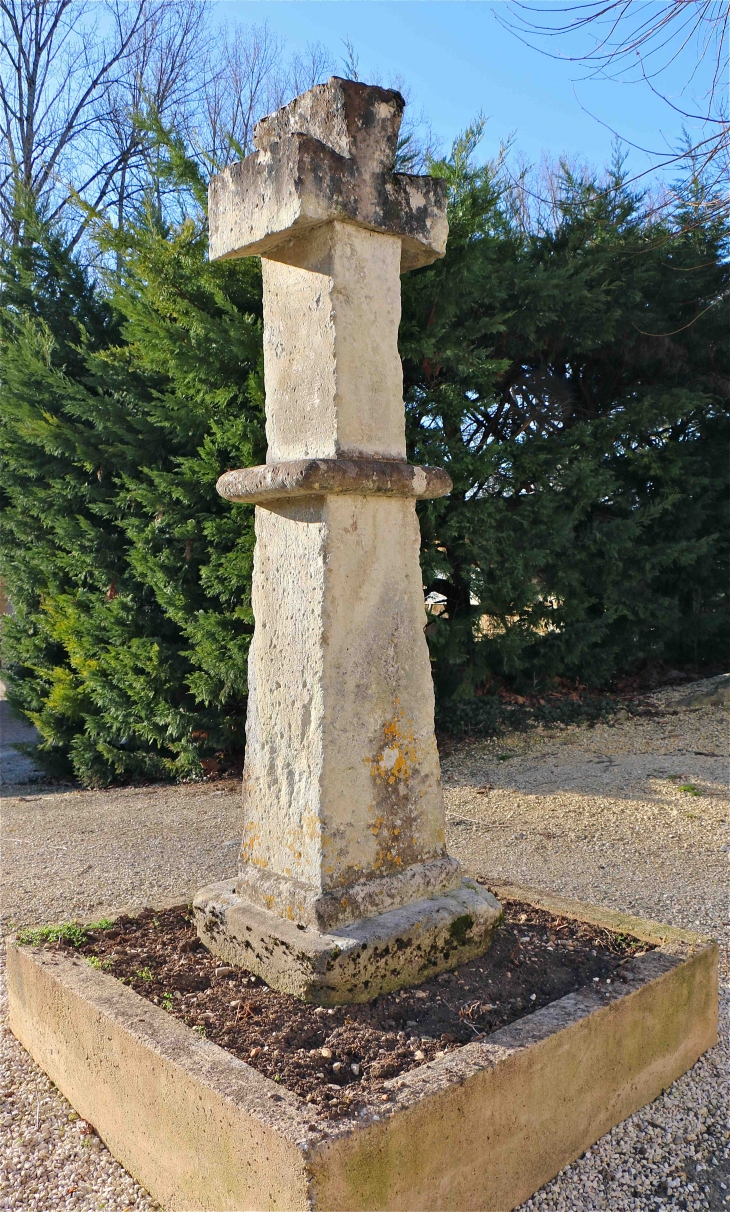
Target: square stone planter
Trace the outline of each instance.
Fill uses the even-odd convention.
[[[695,1062],[717,1039],[717,947],[709,938],[523,888],[503,886],[496,895],[527,901],[552,912],[637,936],[657,947],[623,966],[628,983],[580,990],[477,1041],[391,1081],[392,1100],[347,1123],[324,1120],[306,1103],[80,958],[8,943],[10,1029],[129,1172],[169,1210],[268,1210],[436,1210],[504,1212],[518,1205],[613,1126],[651,1100]]]

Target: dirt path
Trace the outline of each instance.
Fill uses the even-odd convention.
[[[5,788],[2,804],[3,864],[0,876],[3,922],[19,925],[92,918],[141,908],[146,904],[178,903],[190,898],[202,885],[235,872],[240,841],[240,783],[157,786],[96,791],[51,791],[27,784],[20,795],[11,795],[12,788]]]
[[[670,714],[673,695],[663,695],[667,713],[614,725],[534,734],[511,740],[465,746],[443,762],[451,851],[473,872],[549,888],[592,902],[715,933],[728,930],[728,712],[719,706]]]
[[[537,886],[713,933],[723,941],[724,1008],[728,1003],[728,764],[727,711],[717,705],[690,710],[676,706],[686,692],[668,691],[655,697],[659,715],[585,729],[554,730],[461,746],[443,760],[450,849],[471,873]],[[108,915],[153,903],[159,907],[190,898],[200,886],[235,870],[240,824],[240,787],[235,783],[102,791],[56,791],[35,785],[2,788],[2,911],[5,926]],[[614,1130],[524,1207],[542,1212],[583,1212],[588,1209],[730,1208],[730,1076],[726,1017],[724,1042],[656,1102]],[[84,1136],[71,1110],[5,1029],[1,1047],[5,1095],[12,1095],[0,1115],[8,1142],[0,1161],[0,1209],[78,1208],[86,1212],[151,1209],[154,1205],[95,1139]]]

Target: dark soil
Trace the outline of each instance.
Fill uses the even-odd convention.
[[[384,1082],[489,1033],[587,984],[622,980],[621,966],[628,958],[649,948],[635,939],[544,912],[524,903],[505,901],[505,918],[488,953],[450,972],[430,979],[418,987],[380,996],[369,1003],[324,1009],[272,990],[253,974],[225,966],[198,942],[188,906],[159,911],[145,910],[136,918],[121,916],[108,928],[84,928],[72,941],[61,938],[54,946],[74,946],[92,962],[270,1078],[298,1094],[328,1118],[354,1114],[363,1104],[389,1100]]]

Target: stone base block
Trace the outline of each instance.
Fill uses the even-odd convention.
[[[717,946],[691,933],[518,888],[504,887],[497,894],[527,900],[550,911],[638,936],[658,947],[624,965],[627,983],[580,990],[490,1035],[391,1081],[391,1101],[369,1108],[358,1120],[327,1121],[299,1098],[78,957],[8,943],[8,975],[11,1030],[79,1112],[93,1126],[119,1161],[171,1212],[241,1212],[279,1209],[288,1212],[509,1212],[616,1124],[651,1100],[695,1062],[717,1039]]]
[[[418,901],[325,933],[283,918],[246,900],[237,893],[235,877],[200,890],[193,903],[199,937],[211,951],[229,963],[245,968],[262,977],[270,986],[310,1002],[329,1005],[368,1001],[381,993],[416,984],[486,952],[502,909],[492,893],[472,881],[464,880],[459,888],[441,896]]]

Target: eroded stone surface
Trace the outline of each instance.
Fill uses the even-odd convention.
[[[340,220],[397,236],[402,270],[427,264],[444,253],[447,234],[445,180],[392,172],[404,100],[398,92],[332,77],[258,124],[254,138],[257,151],[211,180],[209,195],[211,259],[257,254],[269,256],[281,245],[323,223]]]
[[[369,457],[406,460],[402,370],[397,343],[401,309],[400,286],[400,240],[395,236],[376,233],[340,221],[321,227],[262,260],[264,296],[264,363],[266,398],[267,463],[300,458]]]
[[[341,922],[353,921],[353,909],[347,902],[347,886],[383,876],[399,876],[407,867],[445,858],[443,803],[438,756],[433,730],[433,689],[423,624],[424,614],[415,507],[411,500],[334,495],[257,510],[253,597],[256,630],[250,654],[242,862],[292,881],[292,899],[270,899],[263,905],[296,920],[311,920],[294,884],[300,882],[319,894],[341,890]]]
[[[243,899],[229,880],[200,891],[193,902],[199,936],[218,955],[257,974],[278,989],[308,1001],[331,1005],[368,1001],[379,994],[422,981],[477,956],[488,947],[502,911],[495,897],[486,889],[467,879],[445,895],[416,900],[402,907],[325,932],[290,922]]]

